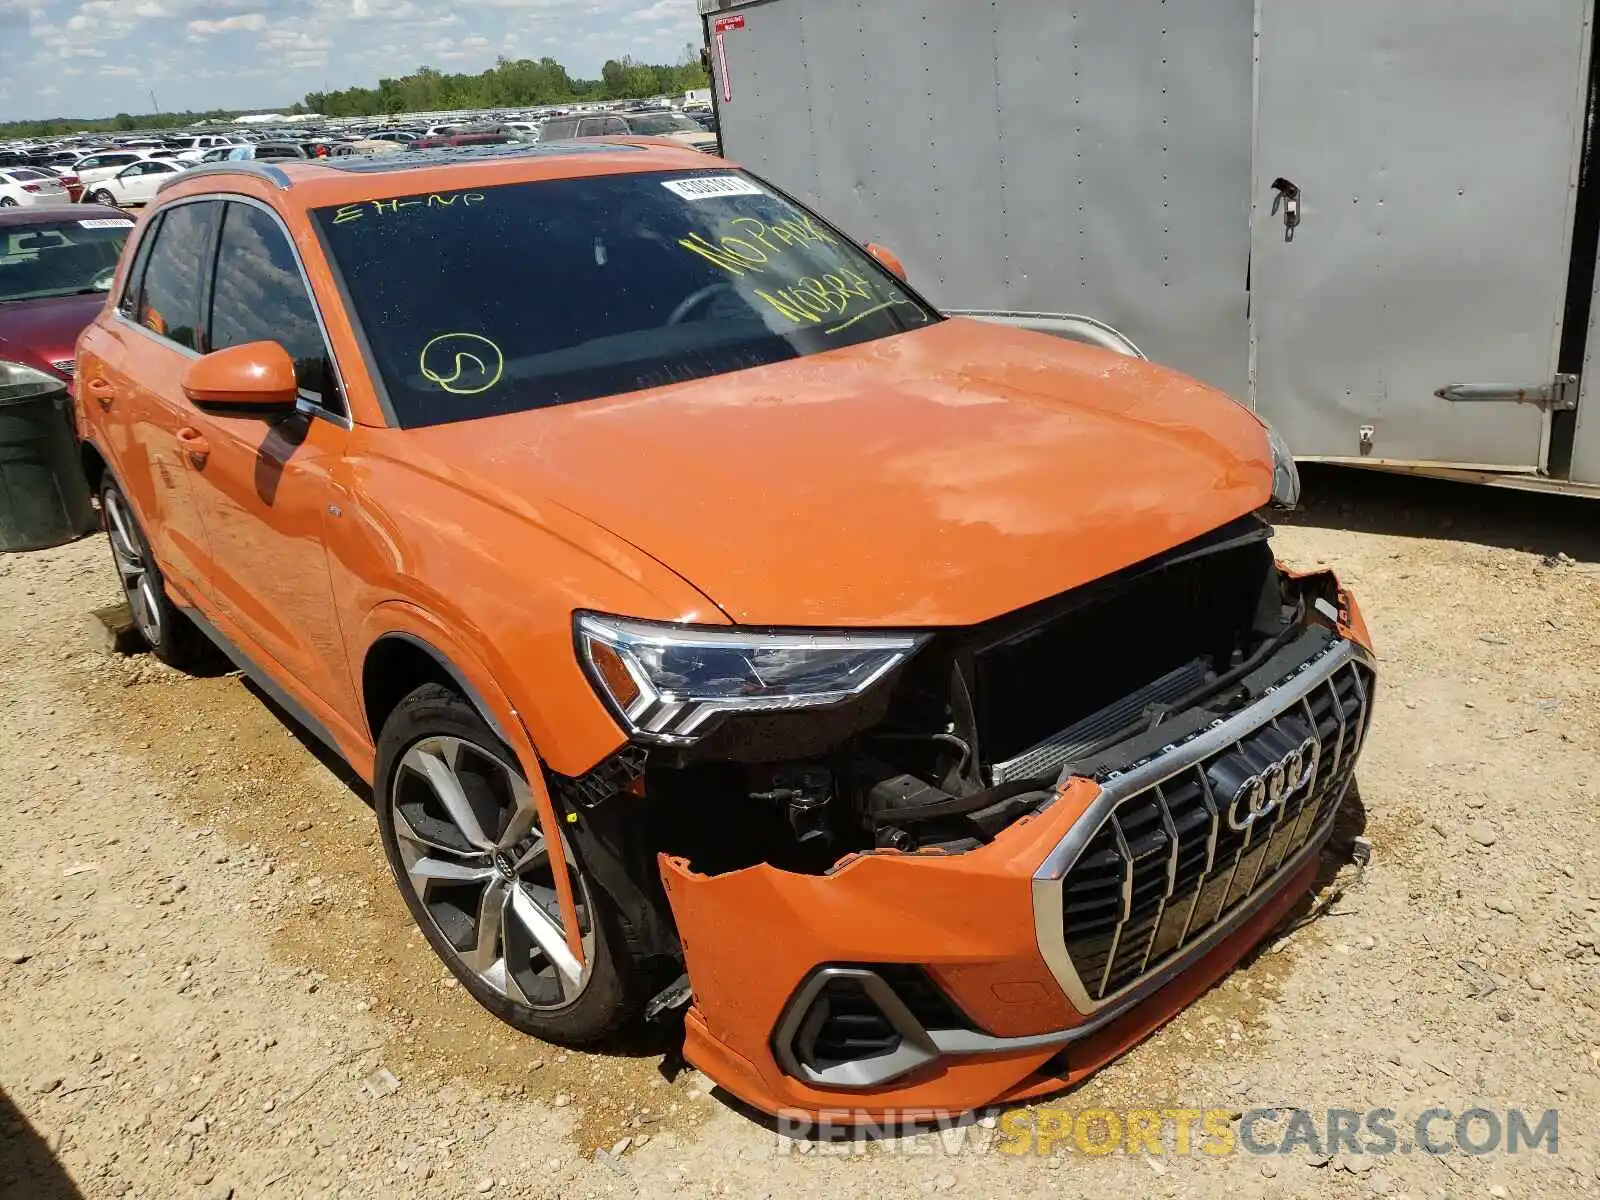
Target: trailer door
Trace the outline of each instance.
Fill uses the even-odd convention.
[[[1556,373],[1570,252],[1573,198],[1583,135],[1591,0],[1456,0],[1396,5],[1392,0],[1274,0],[1259,5],[1257,142],[1252,246],[1254,399],[1299,455],[1377,462],[1430,462],[1533,471],[1541,466],[1547,413],[1514,393],[1563,400]],[[1435,395],[1455,384],[1456,401]]]
[[[1156,359],[1243,398],[1248,388],[1247,270],[1248,266],[1254,0],[1007,0],[1003,3],[952,0],[702,0],[723,141],[729,156],[815,207],[851,234],[895,249],[918,290],[946,311],[979,311],[1049,332],[1072,327],[1060,317],[1075,313],[1107,322]]]

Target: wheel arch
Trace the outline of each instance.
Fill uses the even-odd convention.
[[[361,674],[361,697],[370,738],[375,746],[390,713],[410,692],[427,683],[438,683],[457,691],[470,703],[498,737],[509,745],[515,744],[493,710],[467,676],[448,656],[421,637],[408,632],[394,631],[378,636],[364,655]]]
[[[493,733],[520,758],[544,829],[560,830],[559,816],[543,775],[542,762],[515,706],[467,643],[457,641],[453,631],[428,612],[408,602],[391,600],[377,606],[368,619],[379,629],[362,655],[361,698],[375,749],[381,736],[382,722],[393,709],[380,713],[373,700],[394,704],[426,681],[441,682],[458,690],[477,711]],[[582,962],[583,950],[576,937],[577,909],[566,871],[566,857],[559,838],[549,841],[549,851],[556,875],[556,889],[568,935],[569,948]],[[370,775],[375,789],[382,787],[374,764]],[[436,643],[442,641],[452,644],[454,652],[447,655]],[[474,677],[482,681],[482,689],[474,685]]]

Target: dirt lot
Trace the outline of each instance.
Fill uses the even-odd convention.
[[[1141,1194],[1172,1197],[1565,1196],[1600,1190],[1594,1119],[1600,1108],[1600,867],[1594,822],[1600,779],[1600,505],[1334,472],[1307,476],[1314,503],[1279,535],[1279,552],[1296,564],[1334,563],[1359,590],[1384,662],[1379,706],[1351,822],[1375,847],[1364,872],[1347,862],[1348,838],[1327,857],[1326,909],[1279,931],[1253,960],[1153,1039],[1059,1103],[1067,1108],[1392,1108],[1403,1136],[1425,1108],[1559,1111],[1559,1153],[1360,1156],[1149,1153],[1014,1155],[997,1152],[1034,1113],[862,1148],[783,1141],[688,1071],[666,1080],[660,1044],[605,1058],[565,1052],[521,1038],[480,1012],[427,952],[387,879],[365,794],[232,674],[193,678],[95,647],[84,616],[117,596],[103,540],[0,561],[0,1019],[0,1194],[7,1196],[717,1196]],[[1275,1142],[1282,1123],[1257,1126],[1256,1142]]]

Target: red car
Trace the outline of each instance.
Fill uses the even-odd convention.
[[[78,204],[68,207],[0,208],[0,338],[30,351],[63,378],[72,378],[77,337],[100,308],[113,280],[118,259],[135,222],[124,212],[107,206]]]
[[[69,200],[75,203],[80,201],[85,189],[80,177],[67,168],[52,168],[67,191]]]

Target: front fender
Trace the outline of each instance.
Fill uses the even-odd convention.
[[[726,617],[680,577],[591,522],[556,505],[496,494],[484,495],[458,470],[427,460],[407,461],[357,445],[347,468],[346,511],[329,522],[330,558],[344,609],[361,614],[356,628],[344,631],[353,669],[357,673],[374,643],[385,634],[406,634],[431,647],[462,673],[483,698],[482,706],[513,746],[519,725],[531,738],[539,759],[561,774],[580,775],[623,744],[623,735],[579,666],[571,630],[574,610],[593,609],[662,620],[726,621]],[[362,441],[377,435],[358,430]]]

